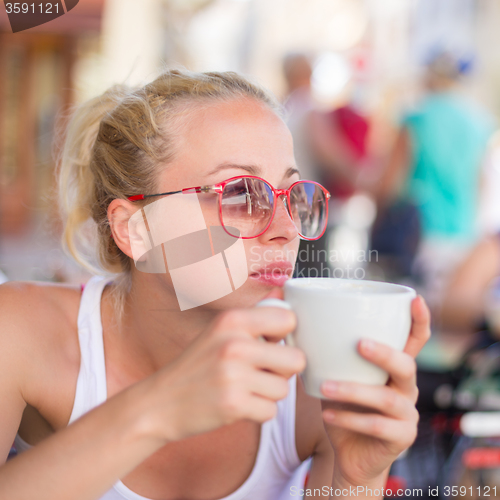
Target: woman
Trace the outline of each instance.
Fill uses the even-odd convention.
[[[313,457],[308,486],[343,488],[346,495],[352,486],[383,488],[389,464],[414,440],[417,420],[414,356],[429,337],[428,312],[421,298],[412,303],[413,329],[404,354],[370,342],[359,347],[361,355],[390,372],[391,380],[385,387],[324,383],[326,404],[307,396],[295,375],[305,367],[302,351],[276,343],[294,328],[294,314],[278,308],[253,306],[265,297],[283,297],[280,287],[294,267],[281,256],[296,254],[300,235],[284,204],[277,202],[273,219],[266,211],[258,212],[268,219],[260,234],[241,234],[246,254],[259,255],[268,263],[230,294],[198,307],[181,311],[169,274],[140,272],[134,265],[129,220],[144,204],[141,194],[174,193],[189,187],[214,185],[232,177],[258,175],[276,189],[286,189],[299,180],[290,134],[278,113],[275,101],[266,92],[233,73],[195,74],[170,70],[142,89],[131,91],[116,88],[81,107],[71,122],[61,163],[60,188],[67,215],[64,237],[72,253],[78,254],[78,242],[89,238],[89,218],[93,221],[101,267],[120,276],[114,281],[93,278],[83,290],[62,286],[7,284],[0,287],[0,391],[3,410],[0,414],[0,448],[5,458],[19,427],[18,448],[30,448],[0,467],[0,498],[75,499],[272,499],[287,498],[302,487],[307,458]],[[205,205],[217,209],[217,196]],[[244,193],[252,204],[256,193]],[[262,335],[272,342],[258,342]]]

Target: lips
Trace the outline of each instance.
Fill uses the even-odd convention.
[[[287,261],[274,261],[269,263],[257,270],[251,273],[249,277],[252,279],[268,286],[277,286],[282,287],[291,276],[293,272],[293,266],[291,262]]]

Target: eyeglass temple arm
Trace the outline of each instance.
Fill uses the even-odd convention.
[[[176,194],[180,193],[184,194],[193,193],[218,193],[222,191],[221,187],[217,185],[210,186],[202,186],[187,188],[182,189],[177,191],[146,195],[142,194],[126,197],[130,201],[138,201],[143,200],[146,198],[161,196]]]

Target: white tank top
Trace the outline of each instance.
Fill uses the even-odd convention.
[[[281,500],[290,499],[290,487],[303,488],[304,483],[311,459],[301,462],[296,452],[295,435],[296,376],[289,379],[289,394],[285,399],[278,402],[278,410],[276,418],[262,425],[257,457],[252,472],[243,484],[236,491],[220,500]],[[86,285],[82,295],[78,319],[78,331],[81,359],[74,404],[69,422],[70,424],[87,412],[104,402],[107,398],[105,363],[100,306],[103,289],[109,281],[101,277],[94,277]],[[118,480],[110,491],[105,493],[99,500],[151,500],[132,491]],[[14,444],[18,454],[31,447],[17,434]]]

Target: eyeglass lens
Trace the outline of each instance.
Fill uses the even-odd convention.
[[[274,194],[271,186],[259,179],[243,177],[230,182],[225,186],[221,199],[221,216],[224,227],[232,234],[232,228],[237,228],[242,236],[248,238],[260,235],[268,226],[272,217],[274,209]],[[290,205],[289,209],[291,217],[295,224],[300,235],[309,239],[317,238],[322,234],[326,221],[326,195],[321,187],[311,182],[304,181],[295,185],[290,192]]]
[[[321,187],[311,182],[300,182],[293,187],[290,193],[290,201],[292,217],[300,235],[306,238],[312,239],[320,237],[324,230],[326,222],[326,210],[327,202],[325,193]]]

